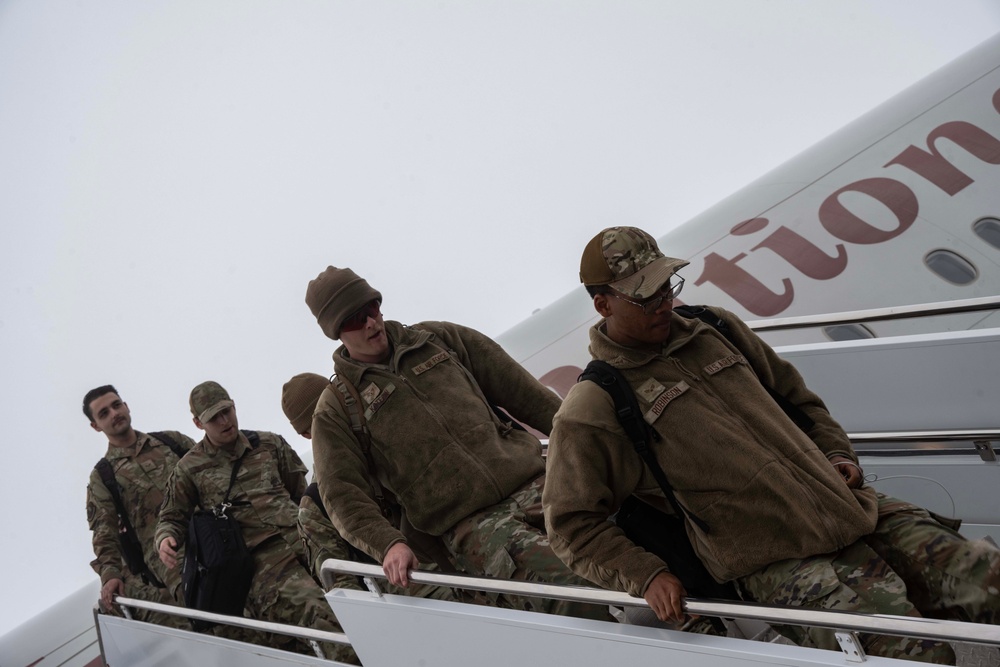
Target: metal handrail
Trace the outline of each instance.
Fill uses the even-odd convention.
[[[789,317],[749,321],[745,323],[754,331],[771,331],[829,326],[834,324],[859,323],[905,319],[937,315],[959,314],[1000,309],[1000,296],[991,296],[941,302],[842,312],[843,313]]]
[[[199,620],[285,635],[303,639],[349,645],[350,642],[346,634],[300,627],[242,617],[227,615],[119,596],[114,600],[117,604],[127,607],[152,611],[190,619]]]
[[[852,443],[881,442],[889,443],[896,442],[936,441],[948,442],[968,440],[1000,440],[1000,428],[989,428],[991,429],[936,430],[852,432],[845,434]],[[544,453],[549,443],[549,438],[540,438]]]
[[[1000,429],[968,429],[964,430],[934,430],[912,431],[876,432],[856,432],[847,434],[852,443],[875,442],[909,442],[930,440],[935,441],[991,440],[1000,439]]]
[[[751,619],[780,624],[827,627],[844,631],[860,631],[937,640],[968,642],[1000,646],[1000,626],[934,619],[833,611],[741,602],[726,602],[688,597],[685,603],[686,611],[693,614],[718,617]],[[565,600],[577,602],[649,608],[645,600],[623,593],[593,588],[476,577],[459,574],[447,574],[413,570],[407,575],[414,583]],[[372,579],[387,579],[380,566],[328,558],[322,565],[322,572],[336,572]]]

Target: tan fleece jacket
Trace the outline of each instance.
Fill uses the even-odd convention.
[[[818,396],[809,391],[795,368],[781,359],[731,312],[712,308],[728,322],[739,350],[709,325],[673,314],[669,339],[659,351],[625,348],[605,336],[602,321],[591,329],[591,354],[621,370],[637,395],[646,420],[662,438],[652,447],[680,502],[710,526],[707,534],[687,521],[687,533],[710,573],[719,581],[735,580],[776,561],[829,552],[846,546],[875,528],[877,505],[873,489],[850,490],[827,458],[839,454],[857,460],[846,436]],[[549,446],[547,478],[543,498],[547,527],[553,550],[576,572],[601,586],[641,596],[652,577],[667,567],[658,557],[636,546],[609,519],[631,493],[668,513],[673,510],[618,422],[610,395],[591,382],[581,382],[571,389],[555,419]],[[795,426],[763,388],[764,381],[809,415],[816,423],[807,436]]]
[[[353,384],[361,395],[372,443],[372,456],[382,485],[394,494],[414,528],[437,537],[472,512],[497,503],[545,472],[539,441],[524,430],[513,430],[496,416],[486,402],[501,406],[519,421],[547,434],[560,402],[558,396],[540,384],[493,341],[475,330],[446,322],[426,322],[411,328],[389,320],[384,325],[393,350],[388,366],[355,362],[340,348],[333,354],[337,376]],[[319,399],[312,426],[315,476],[324,503],[337,530],[353,544],[381,561],[390,546],[406,538],[382,516],[374,499],[361,446],[331,384]]]

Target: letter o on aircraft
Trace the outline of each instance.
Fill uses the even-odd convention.
[[[919,208],[916,196],[910,188],[895,180],[887,178],[870,178],[854,182],[838,190],[825,199],[819,210],[820,222],[827,231],[839,239],[856,244],[874,244],[891,240],[908,229],[916,219]],[[846,208],[839,200],[839,196],[846,192],[856,192],[870,196],[888,208],[897,218],[898,224],[894,229],[884,230],[874,226],[859,217]]]

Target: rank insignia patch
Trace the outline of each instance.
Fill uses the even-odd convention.
[[[361,393],[361,396],[365,403],[369,405],[378,397],[380,390],[374,383],[370,383]]]
[[[636,394],[643,400],[648,403],[652,403],[665,389],[665,387],[653,378],[650,378],[636,389]]]

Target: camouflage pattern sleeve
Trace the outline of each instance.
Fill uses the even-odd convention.
[[[279,443],[277,448],[280,471],[283,483],[295,503],[299,504],[307,488],[306,477],[308,470],[297,453],[283,437],[278,435]]]
[[[744,354],[763,384],[769,385],[808,415],[816,424],[807,434],[827,458],[840,455],[856,461],[857,457],[845,431],[831,415],[822,399],[808,388],[800,374],[794,366],[777,355],[771,347],[761,339],[734,314],[721,308],[714,307],[710,309],[724,319],[738,343],[739,350]]]
[[[183,546],[186,538],[188,521],[198,502],[198,490],[183,464],[179,463],[172,472],[165,487],[163,504],[161,508],[154,538],[154,548],[158,549],[163,539],[169,536],[174,538],[178,548]]]
[[[460,361],[472,374],[488,401],[501,407],[516,419],[545,434],[551,433],[553,418],[561,403],[559,396],[544,386],[492,339],[476,330],[456,324],[443,323],[422,323],[424,327],[433,332],[458,355]]]
[[[320,573],[322,564],[326,559],[352,560],[348,544],[312,500],[309,496],[304,496],[301,501],[298,517],[298,530],[307,554],[310,570],[317,580],[321,581]],[[335,576],[332,588],[346,588],[358,590],[364,590],[355,576],[341,573]]]
[[[100,576],[102,585],[113,579],[123,579],[123,566],[119,535],[119,519],[110,493],[105,486],[97,470],[92,470],[87,488],[87,517],[92,536],[93,549],[96,557],[91,565]]]

